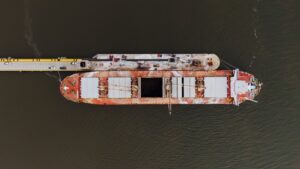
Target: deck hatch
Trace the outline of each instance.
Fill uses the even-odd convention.
[[[131,78],[127,77],[110,77],[112,78],[108,78],[108,97],[111,98],[131,98]]]
[[[204,79],[205,89],[204,93],[204,97],[224,98],[228,97],[227,96],[227,78],[225,77],[205,77]]]
[[[161,78],[141,78],[141,97],[163,97],[163,79]]]
[[[195,97],[195,77],[173,77],[172,80],[172,97],[174,98],[191,97]]]
[[[182,82],[182,78],[180,77],[172,77],[172,83],[171,81],[172,85],[172,97],[175,98],[182,98],[182,85],[183,87]]]
[[[185,77],[183,78],[184,86],[184,97],[195,97],[195,77]]]
[[[81,84],[80,88],[81,92],[80,91],[81,95],[81,99],[82,98],[86,99],[99,98],[99,87],[98,89],[99,83],[99,79],[97,78],[81,78]]]

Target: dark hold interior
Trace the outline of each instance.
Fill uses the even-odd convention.
[[[161,97],[163,96],[162,87],[162,78],[141,78],[141,97]]]

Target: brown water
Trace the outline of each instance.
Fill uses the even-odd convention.
[[[160,0],[144,1],[133,0],[123,1],[112,0],[68,1],[40,1],[36,0],[18,1],[0,1],[0,56],[27,57],[33,56],[48,57],[64,56],[69,57],[90,57],[97,53],[190,53],[216,53],[223,59],[245,71],[255,74],[264,84],[263,89],[258,98],[259,104],[248,102],[239,107],[229,106],[174,106],[171,118],[166,106],[96,106],[72,103],[64,99],[59,93],[57,80],[42,73],[34,73],[2,72],[0,78],[1,95],[0,100],[0,169],[53,169],[70,168],[74,169],[119,168],[154,169],[160,168],[217,169],[264,168],[295,169],[300,168],[300,106],[299,102],[300,48],[300,1],[296,0],[210,0],[164,1]]]

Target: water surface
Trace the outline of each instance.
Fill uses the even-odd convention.
[[[70,1],[31,0],[21,1],[6,1],[0,2],[0,55],[16,57],[90,57],[97,53],[215,53],[223,59],[245,71],[255,74],[264,84],[258,104],[247,102],[238,107],[230,106],[174,106],[171,118],[166,106],[96,106],[72,103],[64,99],[59,92],[57,79],[41,73],[2,72],[0,78],[1,93],[0,102],[1,107],[0,114],[0,168],[18,168],[22,169],[43,168],[84,168],[88,169],[99,168],[129,168],[146,169],[169,168],[188,168],[192,169],[205,168],[250,168],[300,168],[300,106],[299,101],[300,45],[300,1],[292,0],[229,0],[225,1],[213,0],[162,1],[158,0],[146,1],[131,0],[125,1],[110,0]]]

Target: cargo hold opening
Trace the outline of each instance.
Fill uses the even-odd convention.
[[[163,97],[163,86],[162,88],[163,83],[163,79],[161,78],[141,78],[141,97]]]

